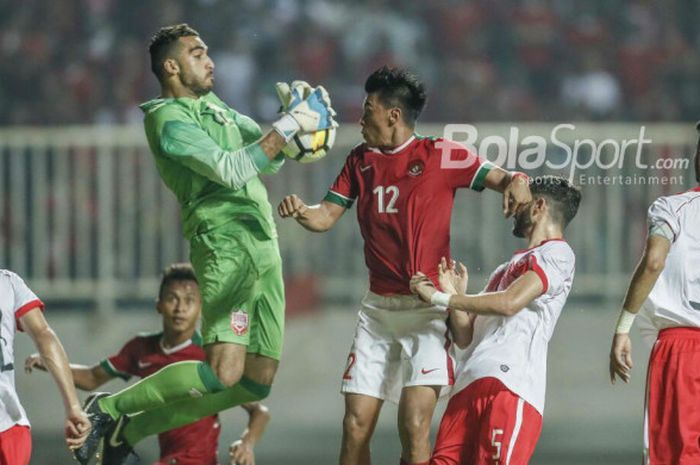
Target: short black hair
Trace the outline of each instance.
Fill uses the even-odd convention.
[[[577,213],[582,196],[580,189],[564,177],[547,175],[535,177],[531,179],[530,189],[533,197],[545,197],[550,208],[550,216],[564,228],[567,226]]]
[[[163,271],[158,295],[159,299],[163,298],[163,293],[168,285],[173,282],[184,281],[191,281],[198,282],[192,265],[188,263],[175,263],[166,267]]]
[[[382,104],[387,107],[397,107],[401,109],[404,121],[410,127],[414,126],[426,103],[427,97],[424,84],[413,74],[404,69],[385,66],[375,71],[367,78],[364,88],[367,94],[376,93]]]
[[[157,77],[159,81],[163,79],[164,74],[163,65],[165,61],[168,57],[180,37],[199,36],[198,32],[185,23],[162,27],[151,38],[148,48],[151,60],[151,70]]]

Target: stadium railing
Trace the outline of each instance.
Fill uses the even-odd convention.
[[[161,269],[170,262],[187,260],[187,245],[182,237],[176,200],[160,182],[141,127],[88,127],[36,128],[0,127],[0,259],[2,266],[20,273],[46,300],[84,301],[101,312],[110,312],[116,307],[153,299]],[[692,164],[677,161],[693,159],[695,140],[693,124],[574,124],[575,130],[561,129],[556,138],[571,149],[579,143],[582,165],[590,161],[590,147],[582,140],[589,139],[601,148],[600,162],[575,171],[575,184],[585,175],[583,204],[567,235],[578,256],[574,295],[586,298],[620,299],[645,240],[645,211],[656,196],[682,191],[693,185]],[[361,241],[353,207],[329,234],[310,234],[290,221],[277,220],[286,278],[307,277],[315,282],[326,302],[355,302],[368,286]],[[452,242],[454,256],[470,266],[470,290],[480,289],[489,272],[522,245],[510,235],[511,223],[503,221],[499,195],[458,192],[453,215]],[[349,150],[361,140],[357,125],[342,125],[332,153],[323,161],[303,166],[290,161],[280,174],[266,180],[273,208],[287,193],[296,193],[309,203],[319,202],[341,167]],[[551,142],[553,123],[527,124],[476,124],[480,143],[488,135],[493,143],[485,156],[494,161],[499,139],[515,158],[534,143],[526,137],[541,136],[547,145],[546,160],[563,166],[567,151]],[[649,142],[636,155],[637,146],[630,145],[622,162],[606,168],[615,156],[615,143],[638,138],[641,125]],[[570,164],[555,170],[545,165],[524,170],[531,174],[570,174]],[[445,125],[422,125],[419,132],[442,137]],[[627,176],[632,185],[611,184],[595,177]],[[523,168],[511,158],[509,168]],[[639,168],[637,157],[650,168]]]

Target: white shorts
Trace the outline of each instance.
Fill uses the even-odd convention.
[[[454,366],[450,351],[451,342],[449,338],[446,323],[447,314],[444,309],[424,303],[414,296],[396,296],[386,297],[368,292],[362,301],[353,343],[348,358],[347,366],[343,375],[341,392],[367,395],[398,404],[403,387],[420,385],[437,386],[451,386],[454,382]]]

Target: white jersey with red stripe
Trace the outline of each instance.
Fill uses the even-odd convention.
[[[650,226],[661,223],[667,224],[673,234],[673,240],[663,270],[648,297],[642,306],[638,320],[640,331],[645,340],[653,342],[660,330],[675,327],[700,327],[700,186],[685,193],[658,198],[648,210],[648,221]]]
[[[456,380],[452,396],[479,379],[493,377],[498,379],[510,390],[530,404],[542,414],[544,407],[546,380],[547,347],[572,285],[575,265],[575,255],[570,246],[563,240],[556,239],[544,242],[533,248],[516,251],[510,261],[499,266],[491,276],[486,292],[503,291],[520,276],[529,271],[535,271],[542,281],[544,289],[542,294],[513,316],[480,315],[475,318],[472,342],[460,356],[456,373]]]
[[[29,425],[28,419],[18,397],[15,387],[14,354],[14,337],[17,329],[21,330],[19,319],[22,315],[35,308],[43,308],[43,304],[18,275],[7,270],[0,270],[0,404],[0,431],[4,431],[16,425]]]

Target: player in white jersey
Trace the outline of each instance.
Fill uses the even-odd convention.
[[[450,327],[457,346],[465,349],[458,363],[452,396],[442,419],[430,465],[523,465],[528,463],[540,434],[545,395],[547,346],[572,285],[575,262],[574,252],[563,239],[564,229],[577,212],[581,197],[580,191],[564,178],[544,176],[533,178],[531,186],[533,201],[516,214],[513,234],[527,239],[528,248],[516,251],[510,260],[498,267],[492,275],[484,292],[476,295],[462,295],[454,284],[461,277],[466,281],[466,268],[460,273],[441,265],[439,270],[440,284],[444,292],[439,292],[424,274],[418,273],[411,281],[412,290],[425,301],[450,309]]]
[[[648,233],[646,247],[630,283],[617,324],[610,355],[610,376],[613,383],[616,376],[629,383],[632,366],[631,347],[629,331],[637,314],[641,335],[650,342],[655,340],[648,365],[644,434],[645,464],[697,465],[700,461],[700,390],[700,277],[700,186],[684,193],[658,198],[648,210]],[[695,158],[696,181],[700,184],[700,144],[699,140]]]
[[[15,387],[14,354],[14,338],[17,330],[27,332],[33,340],[44,364],[53,377],[60,391],[65,409],[65,423],[64,428],[67,445],[71,448],[79,447],[84,441],[90,429],[90,423],[82,409],[75,390],[66,354],[58,338],[45,320],[42,312],[44,305],[17,274],[5,270],[0,270],[0,465],[25,465],[29,463],[31,452],[31,438],[28,418],[19,400]]]

